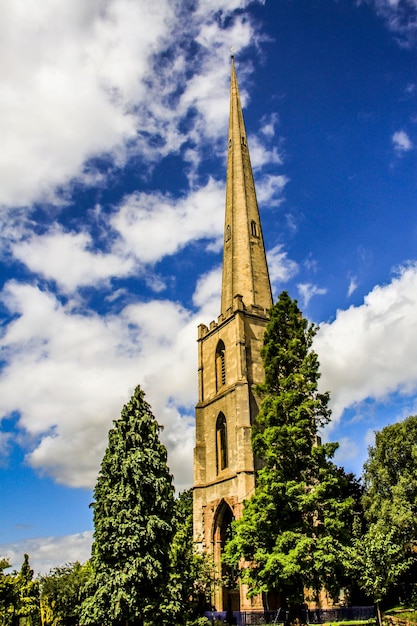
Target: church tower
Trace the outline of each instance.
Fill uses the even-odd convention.
[[[194,463],[194,539],[201,550],[212,554],[219,577],[225,570],[221,563],[221,556],[232,520],[241,516],[244,501],[254,492],[256,464],[251,445],[251,428],[258,412],[258,401],[254,392],[255,385],[263,381],[264,375],[260,354],[269,311],[273,302],[261,225],[247,140],[233,57],[232,58],[230,97],[230,118],[229,122],[221,309],[218,319],[207,326],[200,324],[198,331],[198,402],[196,406],[196,441]],[[261,598],[247,599],[244,587],[236,589],[219,586],[215,591],[214,604],[217,611],[246,611],[262,609]]]

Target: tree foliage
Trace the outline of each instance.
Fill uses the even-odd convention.
[[[411,546],[417,538],[417,416],[412,416],[403,421],[386,427],[376,434],[375,445],[370,447],[368,459],[365,464],[363,473],[365,491],[363,502],[366,519],[371,523],[383,521],[387,526],[395,528],[400,532],[404,542]]]
[[[86,587],[91,575],[91,565],[89,561],[83,565],[77,562],[54,568],[47,574],[40,578],[42,621],[43,626],[72,626],[79,623],[81,612],[81,604],[84,599]]]
[[[378,606],[390,592],[405,599],[414,592],[417,564],[417,416],[412,416],[403,421],[389,426],[376,434],[375,445],[369,448],[369,455],[364,467],[364,489],[363,504],[367,528],[365,533],[359,533],[355,542],[355,549],[351,561],[356,570],[360,586],[374,599]]]
[[[37,626],[40,622],[39,589],[39,582],[34,579],[34,573],[29,564],[29,556],[24,553],[24,559],[21,568],[18,572],[15,571],[10,574],[5,574],[4,570],[10,567],[9,562],[5,559],[0,559],[0,609],[2,622],[3,626],[11,626],[17,622],[24,626]]]
[[[11,567],[11,566],[8,560],[4,558],[0,558],[0,617],[2,626],[6,626],[11,623],[11,619],[14,613],[14,608],[16,604],[16,594],[14,576],[6,573],[3,571]]]
[[[263,592],[278,592],[291,604],[303,602],[305,588],[318,592],[324,587],[330,592],[338,594],[344,570],[343,557],[350,538],[350,530],[353,522],[354,502],[352,482],[331,460],[338,444],[321,444],[317,436],[318,429],[329,421],[330,411],[328,407],[329,395],[318,392],[319,365],[317,356],[311,348],[316,328],[304,318],[295,301],[284,291],[271,310],[262,350],[265,380],[257,389],[261,399],[260,411],[253,429],[252,439],[253,449],[261,464],[254,495],[245,504],[242,518],[235,522],[233,537],[226,547],[225,561],[236,567],[245,563],[241,571],[242,580],[249,585],[251,595]]]
[[[159,438],[160,427],[154,417],[141,389],[137,387],[129,403],[124,406],[120,417],[109,432],[108,446],[104,456],[94,493],[94,540],[92,552],[93,581],[89,596],[82,605],[82,624],[95,624],[112,625],[130,622],[140,624],[150,615],[154,624],[161,623],[160,600],[168,583],[169,571],[169,548],[173,533],[173,509],[174,505],[172,479],[167,466],[167,453]]]
[[[214,568],[207,554],[197,552],[193,540],[193,503],[192,490],[190,489],[181,493],[175,502],[175,513],[174,517],[175,531],[170,550],[170,576],[168,585],[162,600],[163,604],[164,621],[169,626],[173,624],[184,624],[202,614],[207,607],[207,603],[213,590],[214,578]]]

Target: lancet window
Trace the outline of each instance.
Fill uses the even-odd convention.
[[[218,391],[222,386],[226,384],[226,374],[225,351],[225,346],[222,340],[220,340],[217,345],[216,350],[215,359],[216,381],[216,391]]]
[[[217,416],[216,427],[216,461],[217,473],[219,473],[228,467],[227,433],[227,424],[225,416],[222,412]]]

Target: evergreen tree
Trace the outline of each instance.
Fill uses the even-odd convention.
[[[11,574],[7,574],[3,571],[11,567],[11,566],[8,560],[4,558],[0,558],[0,622],[1,626],[8,626],[12,621],[14,615],[17,602],[17,598],[15,581],[15,577]]]
[[[15,580],[18,601],[16,614],[19,618],[20,625],[28,624],[32,626],[39,624],[40,620],[40,608],[39,585],[39,581],[34,579],[34,572],[31,568],[29,562],[29,556],[24,553],[24,560]]]
[[[318,429],[329,421],[328,394],[318,393],[319,365],[317,356],[311,348],[316,329],[304,318],[295,301],[284,291],[271,309],[262,352],[266,380],[257,389],[261,399],[260,411],[252,432],[253,449],[262,469],[258,471],[255,493],[245,504],[242,518],[235,522],[233,536],[226,547],[225,561],[236,567],[245,564],[241,570],[241,576],[253,595],[263,592],[276,592],[291,606],[303,603],[306,588],[317,594],[323,588],[334,595],[338,595],[343,577],[343,560],[353,519],[354,500],[349,478],[330,461],[338,444],[321,444],[317,435]]]
[[[23,563],[19,571],[14,571],[10,574],[4,574],[3,570],[10,567],[9,562],[5,559],[0,559],[0,623],[4,626],[12,626],[16,624],[23,626],[37,626],[40,622],[39,585],[38,581],[33,579],[34,573],[29,564],[29,557],[25,553]]]
[[[92,551],[93,583],[90,596],[83,602],[81,623],[86,624],[114,625],[121,624],[141,624],[150,618],[152,624],[161,623],[159,605],[168,581],[169,573],[169,548],[173,533],[173,494],[172,479],[167,466],[167,453],[159,438],[160,427],[154,417],[141,389],[137,387],[129,403],[124,406],[121,416],[109,433],[108,446],[104,456],[94,493],[94,541]]]

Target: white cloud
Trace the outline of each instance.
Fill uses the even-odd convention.
[[[401,154],[412,150],[413,145],[409,137],[405,131],[401,130],[394,133],[392,137],[392,142],[397,153]]]
[[[168,448],[170,466],[176,478],[176,488],[190,486],[192,473],[193,412],[196,390],[196,357],[195,342],[199,319],[172,302],[164,301],[130,304],[117,315],[100,316],[90,311],[81,312],[80,302],[74,301],[62,304],[51,294],[32,286],[10,282],[4,291],[3,300],[14,319],[4,331],[1,341],[4,358],[7,363],[0,375],[0,415],[6,415],[16,410],[21,414],[19,426],[33,441],[33,449],[27,458],[32,466],[67,485],[91,487],[94,483],[107,440],[107,432],[136,385],[141,384],[157,418],[165,427],[162,437]]]
[[[267,257],[270,279],[273,291],[275,291],[281,288],[283,283],[287,282],[297,274],[299,270],[298,264],[294,261],[288,258],[287,252],[283,251],[283,246],[279,244],[267,252]]]
[[[0,432],[0,466],[2,466],[5,462],[9,454],[10,446],[11,439],[12,437],[11,433],[5,432]]]
[[[412,45],[416,43],[417,25],[417,0],[386,0],[369,0],[370,4],[374,6],[377,13],[384,19],[389,30],[393,32],[399,39],[399,42],[403,45]]]
[[[45,234],[38,236],[33,234],[27,239],[12,245],[12,251],[15,258],[22,262],[33,272],[45,278],[54,280],[60,288],[67,292],[72,292],[78,287],[89,285],[95,285],[112,277],[125,276],[132,272],[134,265],[132,258],[124,258],[111,253],[105,254],[93,250],[93,241],[91,236],[84,232],[65,232],[60,225],[56,225]]]
[[[260,205],[279,206],[283,201],[282,192],[289,179],[286,175],[265,175],[256,181],[256,188],[257,198]]]
[[[161,0],[157,5],[151,0],[97,0],[87,3],[82,0],[44,1],[41,8],[35,0],[28,0],[25,4],[9,3],[1,7],[0,46],[2,92],[0,98],[0,133],[2,140],[0,159],[0,206],[28,205],[39,200],[57,201],[57,190],[77,179],[87,184],[96,181],[97,173],[88,162],[94,157],[106,155],[111,163],[122,164],[132,151],[139,151],[144,161],[159,159],[171,152],[177,152],[188,138],[197,143],[200,135],[216,141],[223,136],[227,122],[228,75],[227,52],[231,45],[245,46],[256,44],[258,36],[251,21],[237,14],[227,23],[234,10],[247,6],[247,0],[221,2],[223,21],[219,23],[216,0],[201,1],[197,8],[184,14],[187,5],[181,0]],[[201,46],[190,62],[182,42],[191,38]],[[178,128],[192,109],[196,114],[193,124],[186,133]],[[164,63],[157,55],[169,50]],[[191,74],[198,67],[198,75]]]
[[[136,256],[141,263],[154,264],[164,256],[173,254],[192,241],[203,239],[221,245],[224,207],[224,184],[210,179],[205,186],[191,192],[184,198],[175,198],[160,194],[135,193],[128,197],[111,220],[111,225],[121,237],[120,245],[124,251]]]
[[[356,277],[351,277],[350,280],[348,288],[348,297],[350,297],[354,292],[357,289],[358,285]]]
[[[151,272],[151,267],[166,256],[173,255],[189,243],[205,239],[207,251],[220,251],[223,241],[222,227],[224,207],[224,184],[210,179],[204,187],[197,188],[180,198],[176,198],[158,193],[137,193],[125,198],[121,205],[110,218],[100,217],[106,221],[101,242],[94,240],[91,234],[86,231],[66,231],[56,221],[44,235],[28,234],[27,226],[21,227],[20,239],[10,244],[10,249],[15,258],[40,277],[55,281],[61,292],[74,293],[79,287],[104,285],[113,278],[124,277],[134,274],[142,275],[148,285],[156,294],[166,289],[166,279]],[[98,243],[107,244],[111,249],[107,252],[101,252],[95,249]],[[17,230],[14,238],[20,237]]]
[[[29,554],[31,567],[36,574],[47,574],[54,567],[68,563],[73,563],[77,561],[83,564],[91,557],[92,532],[90,531],[83,532],[71,535],[58,537],[45,537],[23,540],[0,545],[0,552],[1,556],[8,559],[13,569],[19,570],[23,561],[23,554]]]
[[[273,146],[271,150],[263,143],[258,135],[250,135],[248,138],[248,142],[250,153],[251,162],[253,169],[261,168],[266,164],[273,164],[278,165],[282,164],[282,158],[278,150],[277,146]]]
[[[261,121],[260,133],[269,139],[272,139],[275,135],[277,125],[279,121],[279,117],[277,113],[273,113],[263,117]]]
[[[399,269],[397,274],[390,283],[384,286],[377,286],[366,296],[362,305],[338,312],[335,320],[330,323],[322,323],[314,344],[319,357],[322,375],[320,384],[322,389],[331,391],[333,417],[336,422],[345,409],[370,398],[381,400],[385,398],[391,393],[397,392],[408,394],[417,391],[417,326],[415,322],[417,315],[417,265],[413,264]]]
[[[129,105],[143,94],[143,77],[156,44],[167,31],[172,13],[171,3],[162,0],[167,20],[161,20],[148,1],[113,0],[105,6],[99,1],[87,5],[80,0],[58,4],[52,0],[46,0],[40,8],[36,1],[29,0],[24,5],[9,3],[3,7],[1,16],[2,96],[0,100],[0,130],[3,148],[0,157],[0,204],[26,204],[51,194],[56,186],[67,183],[72,177],[82,173],[84,161],[96,154],[121,150],[124,142],[135,137],[136,119],[128,110]]]
[[[222,268],[220,265],[209,272],[209,273],[199,278],[193,297],[193,301],[194,305],[200,308],[202,312],[202,316],[207,320],[212,320],[219,315],[221,296]]]
[[[320,295],[324,295],[327,293],[327,289],[323,288],[319,288],[319,287],[310,283],[301,283],[297,285],[298,291],[302,300],[304,307],[307,307],[309,302],[313,296]]]
[[[339,446],[335,454],[334,460],[336,464],[344,466],[348,462],[357,458],[359,452],[359,448],[357,443],[348,437],[341,437],[338,442]]]

